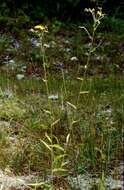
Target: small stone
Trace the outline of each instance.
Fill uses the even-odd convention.
[[[6,121],[0,121],[0,128],[9,128],[10,127],[10,123]]]
[[[70,48],[66,48],[65,50],[66,52],[70,52],[72,50]]]
[[[33,38],[31,38],[31,44],[36,47],[40,47],[41,44],[40,43],[38,40],[39,39]]]
[[[48,99],[53,100],[57,100],[58,99],[58,95],[50,95],[48,98]]]
[[[16,77],[17,80],[21,80],[24,79],[25,76],[22,74],[17,74]]]
[[[65,40],[64,42],[65,44],[69,44],[70,43],[69,40]]]
[[[26,65],[22,65],[20,69],[22,72],[26,72],[27,66]]]
[[[13,65],[15,64],[15,61],[14,60],[10,60],[9,59],[8,64]]]

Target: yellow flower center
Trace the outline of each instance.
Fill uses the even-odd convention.
[[[41,31],[46,29],[46,27],[42,25],[37,25],[33,28],[35,29],[38,30],[42,30]]]

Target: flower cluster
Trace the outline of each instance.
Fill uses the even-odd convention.
[[[48,32],[48,30],[47,26],[45,26],[40,24],[38,25],[37,25],[33,28],[30,29],[31,32],[37,33],[41,33]]]

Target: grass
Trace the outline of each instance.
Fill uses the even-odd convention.
[[[112,159],[113,159],[117,152],[121,154],[122,146],[121,142],[122,134],[123,112],[123,104],[124,100],[123,91],[123,83],[124,79],[115,82],[115,79],[110,78],[104,81],[99,79],[91,79],[82,85],[82,94],[79,103],[78,108],[75,109],[70,105],[66,101],[76,103],[77,91],[75,90],[75,86],[79,89],[80,81],[72,80],[67,82],[67,91],[66,100],[64,103],[65,109],[62,108],[61,91],[63,84],[58,83],[59,89],[53,89],[55,85],[54,81],[51,80],[51,92],[60,94],[58,100],[53,100],[51,103],[53,107],[54,120],[59,120],[53,128],[53,133],[59,140],[61,145],[64,146],[65,139],[68,134],[71,133],[70,143],[68,149],[68,158],[77,155],[77,159],[70,163],[72,171],[76,169],[80,172],[87,169],[87,167],[92,167],[94,171],[101,167],[101,150],[105,158],[104,158],[107,163]],[[20,155],[20,151],[22,151],[23,157],[23,164],[29,168],[29,160],[30,162],[30,170],[38,168],[46,171],[49,160],[49,154],[41,142],[44,137],[45,132],[50,133],[51,118],[48,111],[49,107],[45,94],[39,92],[38,88],[43,83],[38,83],[35,81],[34,90],[34,94],[30,93],[24,96],[20,95],[20,92],[13,92],[13,96],[9,98],[3,95],[1,96],[0,116],[1,120],[9,121],[13,125],[20,125],[20,130],[17,129],[17,134],[16,138],[18,139],[20,145],[14,153],[14,158],[9,162],[20,161],[16,154]],[[16,163],[13,163],[15,172],[18,170]],[[22,164],[18,164],[21,166],[20,170],[24,171],[26,167],[22,167]],[[26,82],[23,82],[23,88],[25,89]],[[16,127],[13,129],[10,128],[12,134]],[[21,144],[24,139],[24,145]],[[110,150],[108,150],[108,145],[110,146]],[[28,159],[24,159],[25,155]],[[17,85],[15,81],[14,86]],[[71,128],[69,122],[71,122]],[[24,146],[26,150],[23,150]],[[54,79],[56,82],[59,81]]]
[[[15,57],[11,55],[16,61],[18,60],[16,69],[12,70],[5,65],[1,67],[0,80],[0,148],[2,152],[0,156],[0,168],[4,169],[9,168],[14,174],[32,174],[35,172],[46,180],[46,176],[52,175],[53,179],[51,183],[52,188],[66,179],[64,178],[70,175],[75,176],[89,172],[94,175],[100,176],[102,181],[104,176],[110,174],[110,168],[114,167],[114,163],[122,160],[123,144],[123,134],[124,80],[124,76],[120,76],[121,71],[119,62],[123,56],[116,46],[121,43],[122,36],[116,36],[116,40],[111,36],[98,33],[96,40],[92,46],[98,44],[99,36],[104,42],[94,54],[90,55],[90,59],[87,65],[87,57],[86,52],[90,45],[86,36],[81,34],[80,28],[77,34],[69,36],[68,33],[63,37],[61,33],[57,36],[48,33],[44,42],[50,44],[50,48],[42,47],[45,52],[45,57],[41,56],[41,61],[32,58],[31,55],[34,48],[29,46],[29,40],[25,40],[19,50],[22,54],[18,53]],[[20,70],[20,62],[25,61],[26,69],[24,73]],[[18,73],[24,74],[24,79],[18,81],[16,77]],[[86,77],[82,76],[85,70],[85,65],[89,66]],[[30,184],[33,189],[38,185],[42,187],[45,184]],[[29,52],[25,54],[26,48],[29,48]],[[79,59],[71,61],[74,56]],[[49,189],[49,183],[44,188]],[[36,47],[38,53],[40,49]],[[115,51],[118,52],[115,56]],[[50,98],[51,94],[53,98]]]

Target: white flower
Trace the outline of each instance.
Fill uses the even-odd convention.
[[[78,58],[75,56],[74,56],[69,59],[72,61],[78,61]]]
[[[43,46],[46,48],[50,48],[50,45],[45,43]]]
[[[70,48],[66,48],[65,50],[66,52],[70,52],[72,50]]]
[[[84,67],[86,70],[88,66],[86,65],[84,65]]]
[[[65,40],[64,42],[65,44],[69,44],[70,43],[69,40]]]

